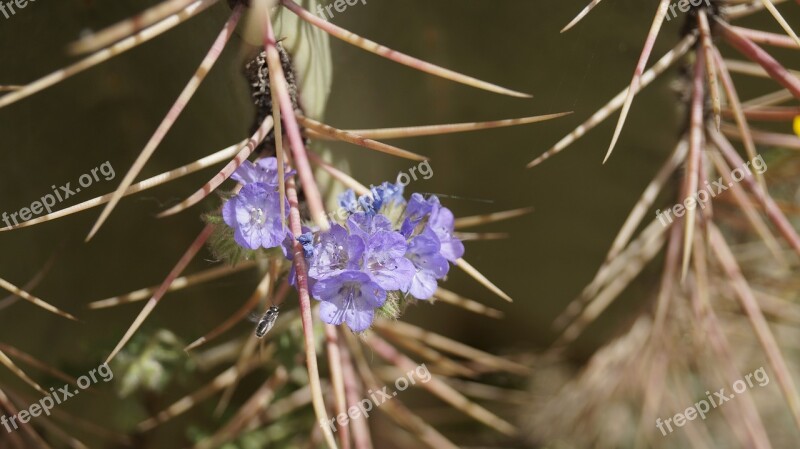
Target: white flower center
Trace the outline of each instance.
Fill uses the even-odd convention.
[[[255,224],[259,225],[263,225],[265,222],[265,215],[264,211],[260,208],[255,208],[250,211],[250,213],[251,221],[255,222]]]

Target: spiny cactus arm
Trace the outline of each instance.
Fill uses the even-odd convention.
[[[690,108],[689,129],[689,150],[686,161],[686,168],[682,190],[682,198],[690,197],[698,189],[702,168],[701,156],[705,143],[704,139],[705,71],[706,65],[704,52],[697,52],[692,79],[692,95]],[[685,280],[693,247],[693,235],[698,223],[696,219],[697,208],[687,208],[687,212],[684,218],[683,254],[681,272],[681,282]]]
[[[281,0],[281,4],[303,20],[321,29],[332,36],[370,52],[415,69],[456,82],[480,89],[500,94],[523,98],[531,98],[531,95],[511,90],[464,75],[435,65],[404,54],[364,38],[324,20],[306,10],[292,0]]]
[[[794,76],[779,62],[755,43],[746,37],[740,34],[733,28],[721,20],[716,20],[726,41],[743,55],[754,62],[762,66],[773,79],[791,92],[796,98],[800,99],[800,80]]]
[[[183,111],[218,59],[234,31],[240,19],[244,5],[238,4],[234,8],[230,16],[199,66],[191,78],[128,171],[93,226],[86,239],[87,242],[93,237],[105,221],[153,154]]]
[[[777,9],[772,1],[773,0],[760,0],[764,6],[783,29],[786,33],[794,42],[800,48],[800,38]]]
[[[784,397],[794,418],[795,424],[800,430],[800,397],[780,349],[759,305],[752,292],[724,238],[716,226],[710,223],[710,245],[716,257],[730,281],[742,308],[749,319],[756,335],[776,376]]]
[[[535,167],[554,155],[558,154],[606,119],[623,105],[631,90],[629,86],[620,92],[611,100],[597,111],[588,119],[549,149],[529,163],[526,168]],[[637,93],[646,87],[676,61],[686,54],[696,41],[697,37],[690,33],[682,39],[675,47],[668,52],[647,71],[643,74],[635,92]]]
[[[503,434],[510,436],[516,435],[517,431],[512,425],[481,406],[468,399],[459,392],[433,375],[428,382],[417,384],[442,400],[476,420]],[[413,370],[419,365],[402,354],[384,340],[374,335],[369,335],[366,342],[375,352],[380,357],[405,373]]]
[[[715,46],[712,51],[714,65],[719,69],[718,71],[723,87],[725,91],[728,103],[733,112],[739,133],[744,143],[745,150],[750,160],[754,159],[756,155],[755,145],[749,124],[744,114],[740,99],[727,66],[723,60],[718,50]],[[762,174],[757,174],[758,181],[763,188],[766,188],[766,183]]]

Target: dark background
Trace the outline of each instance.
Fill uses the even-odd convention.
[[[530,101],[495,95],[422,74],[332,39],[334,81],[325,121],[340,128],[365,128],[493,120],[574,110],[570,117],[521,127],[391,142],[431,157],[434,177],[408,186],[410,190],[492,201],[443,198],[458,217],[533,205],[532,215],[483,228],[512,234],[507,240],[468,243],[465,258],[516,299],[509,305],[454,269],[445,287],[507,312],[504,321],[492,321],[446,306],[413,308],[404,318],[493,353],[537,351],[551,341],[550,322],[592,277],[628,212],[675,142],[682,125],[670,85],[674,69],[638,96],[616,151],[608,163],[601,166],[617,114],[563,153],[530,171],[524,165],[550,147],[628,84],[655,9],[655,2],[620,0],[604,2],[568,34],[558,32],[588,1],[370,0],[336,16],[335,23],[385,45],[460,72],[535,95]],[[122,201],[96,237],[88,245],[82,242],[102,208],[0,235],[0,276],[21,287],[57,251],[55,266],[33,293],[84,320],[74,324],[21,301],[0,313],[0,340],[33,354],[47,362],[83,373],[101,362],[123,334],[144,303],[99,311],[86,310],[89,302],[160,283],[203,226],[198,215],[213,205],[214,199],[172,218],[158,219],[153,215],[194,191],[212,175],[216,167]],[[197,66],[230,11],[222,1],[208,11],[143,46],[0,111],[0,211],[17,211],[63,184],[109,160],[117,172],[114,181],[100,181],[59,206],[65,207],[114,190]],[[158,2],[152,1],[38,0],[8,19],[0,17],[0,84],[24,84],[73,61],[64,50],[84,29],[98,29]],[[237,35],[138,179],[172,169],[239,141],[247,134],[253,114],[240,70],[244,45]],[[169,295],[145,323],[144,329],[167,328],[189,342],[215,326],[247,298],[258,280],[252,271]],[[589,331],[574,351],[579,360],[614,332],[650,297],[658,267],[654,265]],[[391,179],[410,162],[336,143],[333,151],[350,161],[353,175],[365,185]],[[677,42],[681,19],[670,21],[657,42],[651,64]],[[752,89],[741,95],[745,100],[778,88],[768,81],[742,82]],[[81,410],[86,417],[126,413],[119,403]],[[769,31],[782,32],[766,12],[747,22]],[[205,250],[186,272],[196,272],[210,265]],[[770,49],[773,54],[788,55],[787,67],[797,68],[798,56]],[[244,322],[235,332],[252,332]]]

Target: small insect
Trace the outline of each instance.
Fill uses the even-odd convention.
[[[265,336],[273,327],[278,317],[279,313],[279,307],[272,305],[268,309],[261,318],[257,320],[255,332],[256,337],[261,338]]]

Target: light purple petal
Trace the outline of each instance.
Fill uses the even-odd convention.
[[[457,238],[452,235],[454,227],[454,218],[453,214],[449,209],[442,207],[431,218],[428,225],[436,234],[440,241],[441,245],[441,254],[449,261],[454,262],[463,256],[464,252],[464,247],[462,242]]]
[[[465,249],[463,243],[459,239],[454,237],[450,237],[449,241],[442,242],[441,249],[441,253],[448,261],[454,262],[463,256]]]
[[[342,281],[336,277],[330,277],[324,279],[318,280],[311,291],[314,298],[323,301],[336,301],[339,297],[339,291],[342,286]]]
[[[382,215],[367,214],[363,212],[359,212],[349,216],[347,224],[351,234],[358,235],[364,239],[367,240],[378,231],[392,231],[392,225],[389,219]]]
[[[223,205],[222,210],[222,216],[225,223],[230,227],[235,227],[238,223],[235,217],[236,215],[236,197],[228,199]]]
[[[325,322],[331,324],[341,324],[344,320],[353,331],[358,332],[364,331],[371,325],[374,315],[374,309],[381,306],[385,300],[386,292],[370,279],[369,275],[360,271],[347,270],[331,277],[318,281],[312,289],[314,297],[323,302],[320,306],[320,318]]]
[[[436,214],[432,215],[429,224],[439,236],[440,233],[452,233],[454,226],[454,217],[452,212],[448,208],[440,207]]]
[[[393,231],[378,231],[368,241],[365,256],[365,270],[369,272],[378,285],[387,290],[407,290],[415,271],[413,263],[404,257],[407,249],[405,239],[401,234]]]
[[[412,261],[417,268],[430,272],[438,279],[443,278],[449,270],[449,265],[444,256],[440,253],[441,249],[438,239],[432,230],[426,228],[424,232],[410,241],[406,255],[407,258]]]
[[[367,245],[367,251],[372,254],[379,254],[383,257],[388,258],[394,258],[401,257],[406,253],[407,245],[404,237],[399,233],[392,231],[382,231],[377,232],[369,238]]]
[[[231,176],[232,179],[244,185],[256,183],[264,183],[275,187],[278,183],[277,178],[277,161],[275,157],[264,158],[259,159],[255,164],[249,161],[244,161]]]
[[[319,311],[319,315],[321,320],[326,323],[334,325],[339,325],[343,323],[345,318],[345,314],[340,304],[330,301],[324,301],[320,304]]]
[[[278,247],[282,242],[286,232],[283,228],[280,218],[279,195],[276,191],[265,184],[258,182],[244,186],[238,194],[227,201],[222,210],[223,218],[227,225],[234,229],[234,239],[239,245],[249,249]]]
[[[430,196],[427,200],[420,193],[413,193],[408,203],[406,209],[406,216],[411,222],[415,224],[427,217],[436,214],[441,206],[437,196]]]
[[[349,189],[339,195],[338,200],[339,206],[349,213],[355,213],[358,207],[358,203],[356,195],[353,190]]]
[[[259,248],[261,241],[260,236],[256,235],[251,229],[241,226],[235,229],[234,235],[234,239],[239,245],[248,249],[254,250]]]
[[[349,236],[345,228],[337,224],[333,224],[330,230],[319,235],[318,240],[314,246],[314,253],[309,268],[309,276],[319,279],[335,275],[343,270],[356,269],[360,268],[365,246],[363,240],[356,236]]]
[[[438,286],[437,280],[430,272],[423,270],[418,270],[412,279],[408,292],[414,297],[421,300],[426,300],[432,297]]]
[[[407,259],[402,257],[393,260],[390,264],[369,269],[370,274],[376,283],[382,288],[387,291],[398,290],[405,291],[407,290],[416,271],[413,263]]]
[[[362,332],[368,329],[372,324],[374,317],[374,308],[369,308],[361,310],[345,310],[345,320],[349,328],[354,332]]]

